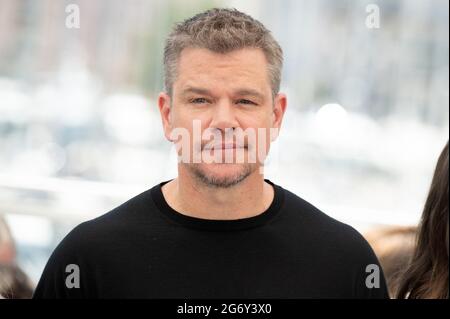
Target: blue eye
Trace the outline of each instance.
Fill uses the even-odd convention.
[[[192,103],[197,104],[207,103],[208,101],[204,98],[196,98],[189,101]]]
[[[239,105],[240,104],[244,104],[255,105],[257,104],[249,100],[245,99],[240,99],[242,100],[238,100]]]

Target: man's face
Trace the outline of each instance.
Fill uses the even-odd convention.
[[[177,68],[177,77],[173,85],[171,98],[165,93],[160,94],[159,103],[164,125],[166,137],[173,140],[173,130],[181,128],[189,133],[189,147],[181,147],[178,151],[179,155],[189,155],[190,161],[181,163],[192,174],[210,186],[227,187],[237,184],[251,174],[258,171],[270,146],[270,129],[279,129],[287,100],[284,95],[279,94],[273,98],[268,73],[268,66],[263,50],[247,48],[222,54],[199,48],[188,48],[181,52]],[[194,133],[195,125],[199,126],[200,135]],[[196,164],[193,158],[201,158]],[[237,131],[245,134],[236,135]]]

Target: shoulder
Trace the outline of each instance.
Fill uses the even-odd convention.
[[[151,189],[143,192],[137,195],[100,216],[90,220],[80,223],[75,227],[64,237],[55,250],[55,255],[65,255],[73,253],[79,254],[92,252],[95,248],[104,243],[109,243],[114,240],[127,233],[132,232],[148,223],[152,223],[154,214],[152,214],[154,207],[151,198]]]
[[[364,237],[354,228],[329,216],[316,207],[288,190],[285,190],[285,202],[283,208],[285,216],[284,228],[289,235],[291,242],[295,242],[295,247],[303,253],[307,252],[309,257],[320,267],[324,265],[328,273],[335,274],[336,278],[346,279],[344,285],[351,285],[351,296],[355,298],[384,298],[388,297],[385,279],[381,266],[373,250]],[[366,283],[368,276],[372,270],[379,274],[378,289],[369,289]]]
[[[145,216],[152,216],[150,190],[147,190],[99,217],[82,223],[73,228],[60,242],[53,251],[45,267],[35,293],[35,298],[50,298],[74,296],[81,297],[86,293],[83,289],[66,289],[65,283],[67,272],[71,270],[73,265],[77,266],[81,274],[82,286],[89,287],[95,281],[93,277],[96,273],[94,269],[100,265],[104,265],[117,255],[113,254],[120,245],[123,238],[131,238],[138,227],[145,227],[144,219],[151,223],[152,219]]]
[[[283,213],[287,215],[290,227],[296,227],[299,235],[309,240],[312,246],[323,247],[346,256],[353,259],[373,260],[374,256],[372,249],[366,240],[356,229],[349,225],[331,217],[312,204],[290,191],[285,189],[285,199],[283,207]]]

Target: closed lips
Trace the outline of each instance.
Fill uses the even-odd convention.
[[[224,144],[219,144],[211,146],[206,145],[205,150],[218,149],[233,149],[244,148],[246,147],[242,146],[232,143],[228,143]]]

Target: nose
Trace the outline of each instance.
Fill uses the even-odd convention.
[[[233,130],[239,126],[239,124],[236,118],[235,109],[233,103],[226,101],[222,101],[214,106],[212,120],[210,124],[210,128],[217,129],[225,133],[225,129],[233,129]]]

